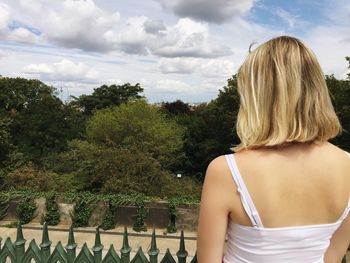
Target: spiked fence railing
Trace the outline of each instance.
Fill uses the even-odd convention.
[[[33,238],[26,250],[25,245],[26,241],[23,237],[22,226],[18,223],[16,241],[13,243],[10,238],[6,239],[2,247],[0,242],[0,263],[5,263],[8,259],[13,263],[29,263],[34,261],[38,263],[54,263],[58,262],[65,263],[148,263],[158,263],[159,248],[157,248],[155,230],[153,230],[151,241],[151,246],[148,252],[149,260],[140,247],[131,261],[130,258],[131,247],[129,246],[127,228],[124,228],[123,241],[119,256],[112,244],[104,258],[102,254],[103,246],[101,242],[99,227],[96,228],[95,243],[91,252],[85,242],[77,256],[76,250],[77,246],[75,241],[73,227],[70,226],[67,245],[64,248],[60,240],[51,254],[51,246],[52,242],[49,239],[48,225],[44,223],[43,228],[42,243],[38,246]],[[177,259],[176,262],[168,247],[160,263],[186,263],[188,254],[185,248],[185,244],[183,231],[181,231],[179,251],[176,253]],[[190,263],[197,263],[196,254]]]

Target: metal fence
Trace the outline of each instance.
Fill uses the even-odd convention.
[[[26,250],[25,245],[26,241],[24,238],[21,225],[18,223],[16,240],[14,243],[8,237],[2,246],[0,241],[0,263],[5,263],[9,260],[13,263],[29,263],[33,262],[42,263],[54,263],[58,262],[65,263],[148,263],[158,263],[159,248],[157,248],[155,231],[153,230],[151,241],[151,246],[148,252],[148,259],[140,247],[134,257],[130,259],[131,246],[129,246],[127,228],[124,228],[122,248],[120,248],[120,257],[112,244],[106,255],[102,256],[103,245],[101,243],[99,227],[96,228],[95,241],[92,251],[88,248],[85,242],[77,256],[76,252],[77,244],[75,241],[73,228],[71,227],[69,231],[68,242],[64,248],[60,240],[51,254],[51,242],[49,238],[47,223],[44,223],[43,228],[42,243],[38,246],[33,238]],[[159,263],[186,263],[188,253],[185,248],[185,244],[183,232],[181,230],[179,249],[176,254],[177,262],[168,249]],[[197,263],[196,254],[190,263]]]

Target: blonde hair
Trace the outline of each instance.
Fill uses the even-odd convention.
[[[236,131],[242,143],[231,149],[237,151],[265,146],[278,146],[294,142],[323,142],[335,137],[341,132],[341,126],[331,102],[323,73],[314,53],[301,40],[287,36],[282,36],[270,40],[260,46],[250,53],[239,69],[237,75],[238,92],[240,96],[240,106],[237,118]]]

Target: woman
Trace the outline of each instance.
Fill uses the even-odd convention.
[[[199,219],[197,243],[197,258],[199,263],[226,263],[249,262],[259,263],[290,262],[314,263],[319,262],[340,262],[350,242],[350,159],[348,154],[327,141],[341,132],[341,126],[332,106],[322,71],[314,54],[304,43],[293,37],[283,36],[271,40],[263,44],[250,53],[238,72],[237,78],[240,107],[236,124],[241,143],[233,149],[235,153],[217,157],[208,166],[202,191]],[[225,237],[227,232],[228,238],[225,251]]]

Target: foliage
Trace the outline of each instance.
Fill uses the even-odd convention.
[[[0,220],[1,220],[5,217],[6,217],[9,206],[9,203],[10,199],[9,195],[2,193],[0,193]]]
[[[237,92],[237,81],[235,75],[227,81],[227,85],[220,90],[218,97],[207,104],[205,103],[196,106],[192,115],[184,115],[178,116],[177,121],[186,128],[185,132],[183,150],[186,156],[185,160],[182,164],[182,168],[184,173],[203,181],[206,169],[210,161],[216,157],[223,154],[230,153],[230,147],[239,142],[235,129],[236,116],[239,109],[239,96]]]
[[[13,228],[17,228],[19,222],[17,221],[12,221],[9,223],[1,226],[4,226],[2,227]]]
[[[161,164],[165,169],[173,163],[177,152],[181,151],[182,144],[183,128],[174,121],[169,118],[155,106],[149,105],[146,101],[140,100],[124,104],[118,107],[97,111],[87,123],[87,133],[88,141],[101,146],[127,148],[132,147],[144,153],[149,154]]]
[[[5,190],[11,187],[20,190],[30,189],[36,191],[63,191],[67,190],[67,186],[65,178],[66,176],[61,176],[56,173],[39,169],[36,165],[31,162],[21,166],[9,172],[3,180],[3,186]]]
[[[23,197],[19,202],[16,208],[16,212],[19,220],[21,224],[26,224],[30,222],[33,218],[35,212],[37,208],[37,206],[35,202],[34,203],[34,198],[28,197]]]
[[[166,102],[162,103],[161,107],[167,112],[174,115],[189,115],[193,113],[192,109],[191,108],[188,103],[184,103],[184,102],[180,100],[177,100],[173,102]]]
[[[90,202],[86,200],[82,199],[78,199],[74,207],[73,211],[70,215],[73,223],[72,222],[73,227],[84,227],[88,226],[89,219],[91,215],[92,211],[91,207],[90,206]]]
[[[345,150],[350,151],[350,92],[350,79],[346,80],[339,80],[334,77],[334,75],[329,75],[331,76],[326,76],[326,82],[329,89],[334,107],[341,123],[343,128],[343,133],[331,141],[339,146]]]
[[[176,208],[176,202],[175,204],[174,199],[170,199],[168,205],[169,213],[169,217],[170,221],[167,227],[167,232],[170,233],[175,233],[177,231],[176,222],[176,218],[178,215]]]
[[[177,232],[176,221],[176,217],[177,219],[178,215],[177,207],[182,204],[190,205],[193,204],[197,204],[198,202],[195,198],[188,196],[176,196],[178,197],[174,197],[168,198],[168,199],[169,219],[169,223],[167,226],[167,233],[173,233]]]
[[[76,105],[82,109],[85,114],[90,115],[96,110],[102,109],[114,106],[118,106],[123,103],[144,97],[138,94],[143,92],[143,88],[141,87],[139,83],[132,85],[130,83],[126,83],[122,85],[102,85],[101,87],[94,89],[94,92],[90,95],[82,95],[78,98],[73,96],[74,100],[71,104]]]
[[[13,147],[12,142],[12,138],[10,128],[12,121],[11,119],[7,117],[2,117],[4,118],[0,118],[0,167],[2,167],[4,163],[5,159],[6,160],[9,153]]]
[[[53,193],[49,193],[46,197],[46,212],[44,217],[44,221],[49,225],[56,225],[58,224],[60,220],[60,216],[59,207],[56,201],[56,197]]]
[[[141,194],[142,195],[138,195],[135,201],[135,206],[137,207],[137,211],[135,217],[134,215],[135,221],[132,229],[138,232],[143,231],[147,231],[147,226],[145,222],[144,221],[147,216],[149,212],[148,209],[145,208],[144,200],[144,196]]]
[[[105,214],[101,225],[101,228],[104,230],[114,229],[116,225],[115,218],[115,213],[116,207],[115,207],[110,203],[109,202],[108,209]]]
[[[61,151],[65,149],[67,140],[79,137],[79,122],[76,117],[79,113],[74,109],[66,106],[56,95],[57,94],[55,89],[38,80],[29,80],[22,78],[12,78],[0,77],[0,119],[7,120],[5,126],[1,120],[0,127],[0,132],[4,137],[5,142],[0,142],[5,145],[4,151],[8,151],[8,146],[11,145],[31,158],[32,162],[39,163],[41,157],[50,152],[57,151]]]

